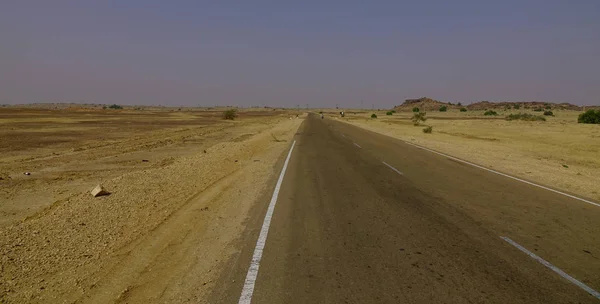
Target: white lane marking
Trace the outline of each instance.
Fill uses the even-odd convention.
[[[403,173],[398,170],[384,161],[382,161],[383,164],[387,166],[391,169],[397,173],[401,175],[403,175]]]
[[[359,148],[363,148],[361,146],[356,143],[353,142],[354,145]]]
[[[282,182],[296,141],[294,141],[288,154],[279,177],[271,200],[266,214],[263,223],[255,248],[253,255],[247,274],[238,304],[251,304],[253,293],[263,252],[266,242],[272,217]]]
[[[584,290],[596,298],[600,299],[600,293],[569,275],[563,271],[542,258],[531,252],[522,246],[507,237],[501,236],[501,238],[521,251],[525,253],[545,266],[553,271],[557,273],[561,276]]]
[[[439,152],[405,141],[405,143],[413,146],[420,149],[426,150],[433,153],[444,156],[451,159],[482,169],[496,174],[516,180],[521,182],[541,188],[550,191],[578,200],[600,207],[600,204],[581,198],[550,188],[537,184],[506,174],[484,167],[461,159]]]

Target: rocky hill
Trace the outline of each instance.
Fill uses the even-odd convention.
[[[553,103],[533,101],[531,102],[495,102],[483,101],[477,102],[467,105],[463,105],[460,103],[455,104],[436,100],[426,97],[415,99],[407,99],[404,103],[393,108],[393,110],[400,111],[412,111],[412,109],[416,107],[424,111],[437,111],[442,106],[446,106],[449,110],[464,107],[470,110],[502,109],[513,108],[529,109],[542,108],[573,110],[581,111],[582,107],[568,103]]]

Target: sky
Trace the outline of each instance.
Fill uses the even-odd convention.
[[[218,105],[292,107],[370,107],[388,108],[402,103],[405,99],[425,96],[444,101],[468,103],[479,101],[529,101],[568,102],[581,105],[600,105],[600,0],[553,0],[353,1],[313,0],[297,1],[156,1],[152,0],[90,1],[3,0],[0,6],[0,103],[72,102],[135,105],[205,106]]]

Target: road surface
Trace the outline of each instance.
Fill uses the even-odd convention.
[[[600,290],[600,207],[490,172],[450,158],[423,150],[403,142],[331,119],[322,120],[316,115],[309,115],[295,136],[296,143],[289,159],[272,216],[253,291],[241,302],[264,303],[600,303],[594,292]],[[223,273],[210,299],[212,303],[239,303],[272,193],[265,194],[264,203],[248,221],[245,235],[239,242],[239,250]],[[568,281],[568,276],[582,285]],[[541,259],[552,265],[543,266]]]

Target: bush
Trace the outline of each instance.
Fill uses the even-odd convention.
[[[394,113],[398,112],[395,110],[390,111],[393,113]]]
[[[112,105],[108,107],[111,109],[123,109],[123,107],[119,105],[115,104]]]
[[[391,115],[389,116],[393,115],[393,112],[392,111],[388,111],[387,113],[386,111],[386,115]]]
[[[447,110],[447,106],[441,106],[439,109],[440,112],[446,112]]]
[[[418,126],[420,122],[424,122],[428,119],[425,117],[426,113],[427,112],[423,112],[419,113],[415,113],[412,118],[413,124],[416,126]]]
[[[497,112],[496,112],[492,110],[489,110],[485,112],[484,115],[487,116],[496,116],[498,115]]]
[[[463,107],[461,109],[460,107],[460,112],[467,112],[467,109]]]
[[[521,106],[519,104],[515,104],[514,107],[514,109],[520,109]]]
[[[377,118],[377,116],[374,112],[371,116],[371,118]]]
[[[551,111],[544,111],[543,115],[548,116],[554,116],[553,112]]]
[[[600,124],[600,110],[589,110],[584,113],[580,114],[578,118],[578,123],[593,124]]]
[[[542,110],[542,108],[536,108],[532,111],[539,112],[543,111]]]
[[[417,107],[415,107],[411,110],[416,113],[420,111],[421,110]]]
[[[230,109],[223,112],[223,119],[230,120],[234,120],[237,116],[237,111],[234,109]]]
[[[545,107],[546,110],[550,110],[551,108],[552,107],[548,104],[546,104]]]
[[[428,126],[424,128],[423,131],[425,133],[432,133],[432,126]]]
[[[457,104],[458,106],[462,106],[461,102],[458,102]]]
[[[546,121],[546,120],[543,116],[539,116],[527,113],[520,113],[516,114],[511,114],[505,118],[505,119],[510,121],[513,120],[535,121]]]

